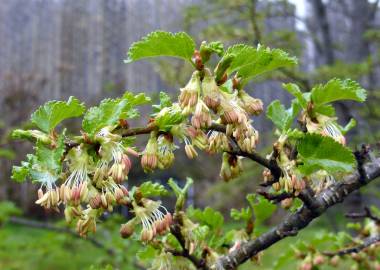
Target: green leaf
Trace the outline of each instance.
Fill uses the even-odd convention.
[[[301,109],[300,105],[296,102],[292,102],[292,106],[288,109],[286,111],[285,106],[281,104],[279,100],[275,100],[268,106],[267,111],[267,116],[275,125],[280,131],[284,131],[288,130],[291,126],[295,118],[298,114]]]
[[[298,86],[298,85],[292,83],[288,83],[286,84],[282,84],[282,87],[295,97],[297,97],[296,98],[301,106],[305,109],[307,107],[307,103],[308,101],[303,94]]]
[[[190,36],[183,32],[173,33],[161,31],[155,31],[142,38],[140,41],[133,43],[129,49],[128,54],[128,58],[124,63],[130,63],[141,59],[155,57],[164,56],[168,56],[180,58],[187,60],[191,62],[191,59],[195,50],[195,43]]]
[[[229,75],[234,72],[237,72],[239,77],[243,79],[243,81],[247,81],[251,78],[266,72],[274,70],[279,68],[288,67],[295,65],[297,61],[295,57],[291,57],[285,52],[279,49],[274,49],[266,48],[260,45],[255,48],[254,47],[242,44],[238,44],[228,48],[225,55],[233,55],[235,56],[230,66],[227,71]]]
[[[11,178],[17,182],[21,182],[25,181],[27,177],[30,177],[32,181],[39,182],[43,184],[54,183],[57,179],[62,167],[62,162],[61,162],[64,151],[65,151],[64,138],[65,131],[58,137],[55,148],[51,148],[47,146],[42,142],[38,141],[35,147],[36,151],[35,155],[29,154],[27,156],[27,161],[22,161],[20,166],[13,166]]]
[[[20,166],[13,166],[12,170],[12,174],[11,178],[17,182],[24,182],[28,176],[29,174],[29,163],[24,163],[24,165]]]
[[[237,221],[240,220],[248,221],[249,220],[252,218],[252,211],[250,207],[246,207],[248,208],[243,208],[240,210],[235,209],[231,209],[231,214],[230,212],[231,218],[232,218]]]
[[[208,42],[202,42],[200,49],[201,55],[204,50],[207,53],[214,53],[218,55],[218,56],[222,56],[224,52],[224,44],[219,41],[214,41],[216,42],[212,42],[206,43]]]
[[[334,117],[336,114],[335,108],[330,104],[325,104],[317,106],[313,109],[314,112],[325,115],[330,117]]]
[[[346,172],[351,172],[355,166],[355,158],[350,150],[330,137],[324,136],[317,134],[307,134],[298,144],[297,149],[303,163],[303,164],[298,167],[302,173],[309,175],[319,170],[325,170],[331,173]]]
[[[45,132],[49,132],[53,130],[59,123],[66,119],[81,116],[84,112],[85,108],[84,104],[80,102],[76,97],[70,97],[67,102],[59,101],[50,101],[46,103],[40,107],[32,114],[31,119],[32,122]]]
[[[144,263],[148,263],[155,258],[158,254],[158,250],[156,249],[151,245],[148,245],[142,249],[139,250],[136,255],[138,260]]]
[[[352,100],[356,101],[361,102],[365,101],[366,97],[366,90],[361,87],[358,83],[352,80],[348,79],[343,80],[335,78],[328,82],[324,85],[318,85],[313,88],[311,92],[311,99],[316,106],[321,105],[335,101],[340,100]]]
[[[173,102],[171,100],[170,96],[164,92],[162,90],[159,95],[160,103],[159,105],[152,105],[154,114],[152,115],[156,115],[159,112],[164,108],[172,106]]]
[[[188,209],[188,213],[189,217],[195,219],[203,225],[207,225],[210,229],[215,230],[219,229],[223,226],[224,220],[223,215],[219,212],[215,210],[210,207],[206,207],[203,211],[199,209],[189,208]]]
[[[140,185],[139,189],[143,196],[144,197],[159,196],[163,196],[168,195],[168,191],[166,190],[164,186],[159,183],[153,183],[150,181],[146,181],[148,182],[145,182],[141,185]]]
[[[248,194],[246,198],[250,204],[253,210],[255,218],[255,222],[257,225],[261,224],[267,219],[272,216],[273,212],[275,211],[277,207],[269,201],[263,197],[257,196],[255,195],[257,194]]]
[[[137,117],[139,115],[138,111],[135,107],[149,102],[150,98],[145,96],[145,94],[141,93],[136,95],[130,92],[126,92],[121,98],[113,99],[106,99],[101,102],[99,106],[90,108],[86,113],[83,120],[82,125],[84,131],[92,135],[96,133],[104,127],[109,126],[116,126],[120,119],[128,119]]]
[[[182,114],[182,110],[180,106],[176,103],[170,107],[166,107],[164,108],[156,115],[154,124],[158,127],[158,128],[161,131],[169,132],[172,127],[181,123],[185,120],[185,116]]]

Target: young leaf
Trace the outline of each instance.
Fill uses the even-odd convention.
[[[286,111],[285,106],[281,104],[279,100],[275,100],[268,106],[267,111],[267,116],[275,125],[280,131],[284,131],[288,130],[291,126],[295,118],[301,109],[301,108],[298,102],[292,102],[292,106],[288,109]]]
[[[158,183],[153,183],[150,181],[146,181],[148,182],[145,182],[141,185],[140,185],[139,189],[143,196],[143,197],[158,196],[163,196],[168,195],[168,191],[166,190],[164,186]]]
[[[185,118],[186,117],[182,114],[182,110],[178,104],[174,104],[170,107],[166,107],[164,108],[156,115],[155,120],[155,124],[159,129],[159,130],[167,132],[175,125],[180,124]]]
[[[46,103],[40,107],[33,113],[31,117],[31,121],[36,125],[43,131],[48,133],[54,129],[59,123],[68,118],[76,117],[81,116],[84,112],[85,108],[84,104],[80,102],[76,97],[70,97],[67,102],[59,101],[50,101]]]
[[[233,55],[235,56],[230,66],[227,71],[229,75],[234,72],[237,72],[239,77],[243,79],[243,81],[247,81],[251,78],[261,74],[278,68],[285,67],[289,67],[295,65],[297,62],[296,58],[290,56],[285,52],[279,49],[274,49],[266,48],[260,45],[255,48],[254,47],[242,44],[238,44],[231,47],[227,50],[225,55]]]
[[[172,104],[173,104],[169,95],[162,91],[161,91],[159,95],[160,103],[159,105],[152,105],[154,114],[152,115],[156,115],[159,112],[164,108],[172,106]]]
[[[199,221],[201,224],[206,225],[211,229],[214,230],[221,228],[223,226],[224,220],[223,215],[219,212],[209,207],[206,207],[203,211],[199,209],[188,208],[188,213],[190,218],[193,218]]]
[[[249,207],[245,207],[247,208],[242,208],[241,210],[233,209],[232,208],[230,214],[231,218],[232,218],[237,221],[240,220],[248,221],[249,220],[252,218],[252,209]]]
[[[302,160],[303,164],[298,167],[302,173],[309,175],[319,170],[325,170],[331,173],[345,172],[349,172],[353,170],[355,166],[355,158],[350,150],[333,139],[329,137],[316,134],[307,134],[298,144],[297,150]]]
[[[24,182],[28,176],[30,167],[28,162],[22,161],[21,166],[13,166],[12,171],[12,175],[11,177],[14,181],[19,182]]]
[[[27,155],[27,161],[22,161],[20,166],[13,166],[11,178],[17,182],[21,182],[25,181],[27,177],[30,177],[32,181],[34,181],[46,184],[55,182],[61,169],[61,159],[64,152],[64,132],[58,138],[56,147],[52,149],[48,147],[42,142],[37,142],[35,155],[31,154]]]
[[[308,100],[306,98],[298,86],[298,85],[292,83],[288,83],[286,84],[282,84],[282,87],[297,99],[300,105],[305,109],[307,105]]]
[[[106,99],[102,101],[98,107],[93,107],[88,110],[85,115],[82,123],[82,127],[84,131],[92,135],[93,135],[97,132],[104,127],[117,125],[120,119],[134,118],[140,115],[135,107],[146,103],[150,101],[150,98],[145,96],[146,95],[142,93],[135,95],[130,92],[126,92],[121,98],[113,99]]]
[[[358,83],[352,80],[348,79],[343,80],[335,78],[328,82],[324,85],[318,85],[313,88],[311,92],[311,99],[316,106],[321,105],[335,101],[340,100],[352,100],[356,101],[361,102],[365,101],[366,97],[366,90],[361,87]]]
[[[130,63],[141,59],[155,57],[164,56],[168,56],[180,58],[190,61],[193,55],[195,48],[195,43],[191,37],[187,34],[183,32],[173,33],[161,31],[156,31],[149,34],[141,40],[132,44],[128,52],[128,59],[125,60],[125,63]]]
[[[249,203],[253,210],[255,218],[255,223],[257,224],[261,224],[267,219],[271,216],[276,209],[276,205],[272,204],[271,202],[264,198],[259,196],[257,196],[254,194],[248,194],[247,197],[246,197]]]

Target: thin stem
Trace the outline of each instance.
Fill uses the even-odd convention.
[[[349,248],[340,250],[335,252],[324,252],[321,254],[328,256],[343,256],[348,254],[357,253],[358,253],[364,249],[369,247],[379,242],[380,242],[380,235],[376,235],[376,236],[369,237],[364,239],[362,244]]]

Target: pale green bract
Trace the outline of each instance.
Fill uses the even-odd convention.
[[[330,173],[344,173],[351,172],[355,166],[355,160],[354,156],[350,150],[330,137],[324,136],[317,134],[306,134],[303,139],[299,142],[297,147],[298,153],[302,160],[303,164],[298,167],[303,174],[309,175],[319,170],[324,170]]]
[[[117,125],[120,119],[128,119],[136,117],[140,115],[135,107],[150,102],[150,98],[146,96],[142,93],[136,95],[130,92],[126,92],[121,98],[113,99],[106,99],[101,102],[99,106],[90,108],[86,113],[83,118],[82,127],[84,131],[91,135],[93,135],[97,132],[104,127]]]
[[[162,56],[168,56],[180,58],[190,61],[194,53],[195,47],[195,43],[191,37],[184,32],[173,33],[161,31],[155,31],[142,38],[143,39],[132,44],[128,52],[128,59],[125,60],[125,63],[133,62],[141,59]]]
[[[272,70],[285,67],[291,67],[297,63],[296,57],[291,57],[285,52],[279,49],[272,49],[258,45],[257,48],[250,46],[242,44],[238,44],[228,48],[225,55],[233,55],[235,56],[230,66],[227,71],[228,75],[236,71],[238,75],[245,82],[251,78]]]
[[[42,106],[37,109],[31,116],[31,121],[43,131],[47,133],[51,131],[61,122],[66,119],[80,116],[84,113],[85,109],[84,104],[80,102],[76,97],[70,97],[67,102],[61,101],[50,101],[46,103]]]

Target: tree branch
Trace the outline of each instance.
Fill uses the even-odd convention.
[[[268,192],[264,190],[257,190],[257,194],[261,195],[268,200],[272,201],[276,203],[280,202],[285,199],[290,198],[296,197],[295,196],[294,194],[290,192],[286,192],[277,194],[273,194]]]
[[[365,207],[363,213],[349,213],[345,215],[347,218],[356,219],[368,218],[374,221],[379,224],[380,224],[380,217],[375,216],[368,207]]]
[[[307,226],[310,222],[324,213],[330,207],[343,201],[349,194],[376,179],[380,174],[380,159],[377,159],[363,166],[366,176],[364,181],[360,181],[361,175],[356,171],[340,181],[333,184],[328,188],[315,196],[309,206],[304,205],[295,213],[289,215],[278,225],[255,239],[244,244],[238,249],[225,256],[221,256],[217,262],[217,267],[223,267],[223,269],[234,269],[239,265],[243,263],[261,251],[266,249],[289,235],[294,235]]]
[[[348,255],[346,254],[358,253],[364,249],[371,246],[372,245],[377,243],[380,242],[380,235],[375,235],[377,236],[368,237],[363,240],[363,243],[357,246],[345,249],[335,252],[324,252],[321,254],[328,256],[337,256],[335,255],[341,256]]]

